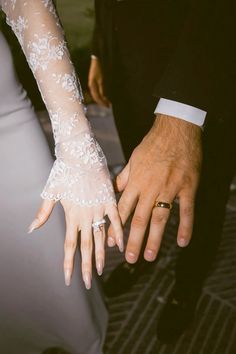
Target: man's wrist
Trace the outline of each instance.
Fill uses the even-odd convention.
[[[202,127],[188,121],[171,116],[163,114],[158,113],[157,112],[156,117],[154,124],[154,128],[160,129],[164,128],[166,132],[167,136],[173,132],[179,130],[179,132],[183,132],[185,130],[192,130],[199,131],[200,135],[202,131]]]

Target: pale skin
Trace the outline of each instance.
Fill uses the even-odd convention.
[[[202,157],[202,144],[201,140],[202,130],[198,126],[180,119],[164,115],[157,115],[152,128],[142,141],[133,152],[128,163],[116,180],[117,190],[122,193],[118,206],[119,213],[124,226],[129,216],[133,214],[128,242],[125,255],[126,259],[129,263],[135,263],[139,256],[149,222],[150,226],[144,252],[144,258],[148,261],[155,261],[159,250],[166,224],[170,215],[170,209],[154,207],[155,201],[172,203],[175,199],[179,199],[180,219],[177,236],[177,244],[181,247],[187,246],[191,240],[194,218],[194,203],[200,176]],[[98,71],[93,68],[100,63],[91,61],[90,81],[98,80]],[[113,246],[117,243],[112,225],[108,232],[108,245]],[[96,97],[91,90],[94,100],[99,104]],[[103,82],[101,76],[98,81]],[[97,76],[92,76],[95,71]]]
[[[85,285],[87,289],[91,289],[92,273],[92,257],[93,247],[95,247],[95,258],[97,271],[100,276],[102,274],[105,262],[105,255],[104,246],[106,235],[104,227],[99,231],[93,233],[92,224],[95,221],[103,219],[106,214],[113,225],[116,242],[121,252],[123,252],[123,232],[119,215],[116,206],[111,203],[93,207],[81,207],[69,201],[61,200],[62,205],[65,213],[66,225],[66,233],[64,245],[64,263],[65,285],[70,286],[74,263],[74,258],[78,243],[78,236],[80,233],[80,246],[82,262],[82,274]],[[43,200],[34,220],[29,229],[29,233],[45,224],[52,212],[55,205],[55,202],[48,200]]]

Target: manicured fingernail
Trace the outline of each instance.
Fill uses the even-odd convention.
[[[114,247],[116,244],[115,240],[111,237],[109,235],[108,240],[108,246],[110,247]]]
[[[135,263],[137,259],[137,257],[134,253],[130,252],[128,252],[126,256],[127,261],[130,263]]]
[[[28,230],[28,234],[32,233],[39,225],[39,221],[36,217],[36,220],[35,218],[29,227]]]
[[[91,287],[91,278],[90,273],[86,272],[88,273],[86,273],[83,275],[83,279],[85,284],[86,289],[89,290]]]
[[[102,261],[98,261],[97,264],[97,272],[99,276],[101,276],[103,272],[103,262]]]
[[[181,247],[186,247],[188,245],[188,241],[186,239],[182,238],[180,238],[178,242],[178,245]]]
[[[119,238],[118,241],[118,245],[120,252],[124,252],[124,247],[123,238]]]
[[[153,251],[149,249],[147,249],[146,251],[145,249],[145,254],[144,256],[147,261],[154,261],[155,259],[155,255],[154,251]]]
[[[65,282],[66,286],[70,286],[71,277],[71,273],[70,270],[65,270]]]

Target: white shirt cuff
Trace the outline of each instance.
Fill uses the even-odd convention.
[[[184,104],[182,103],[167,99],[161,98],[156,108],[154,113],[157,114],[157,113],[167,115],[187,121],[202,127],[204,124],[207,112],[189,105]]]

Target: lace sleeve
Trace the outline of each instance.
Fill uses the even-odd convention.
[[[55,151],[56,159],[46,185],[42,193],[42,198],[54,200],[66,199],[81,205],[95,205],[108,202],[115,202],[113,190],[104,154],[95,139],[85,116],[81,87],[72,64],[63,33],[55,8],[52,0],[32,0],[28,1],[22,0],[0,0],[0,4],[7,17],[7,21],[16,35],[22,47],[30,67],[35,77],[50,117],[55,141]]]

